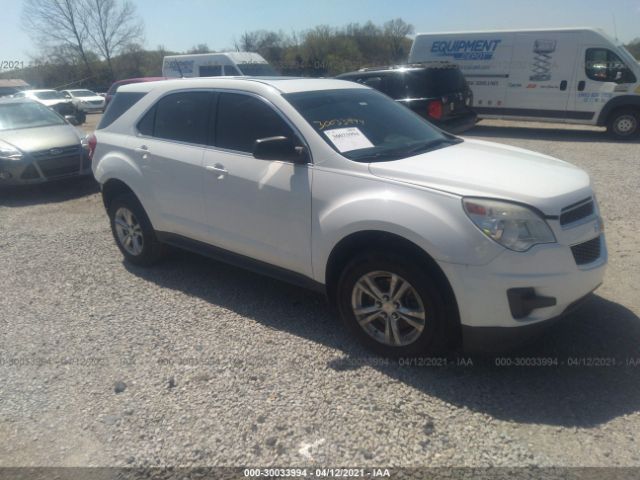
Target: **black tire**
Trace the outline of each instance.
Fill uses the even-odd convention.
[[[344,269],[338,282],[335,299],[339,313],[347,329],[369,349],[378,354],[390,357],[412,357],[428,354],[440,354],[446,352],[448,345],[448,321],[441,289],[430,275],[427,268],[419,262],[414,262],[398,254],[380,251],[369,251],[356,256]],[[355,286],[359,281],[372,272],[387,272],[397,275],[410,284],[423,306],[424,316],[424,329],[409,343],[402,345],[389,345],[376,338],[365,330],[357,320],[352,301],[356,298],[365,298]],[[367,324],[375,331],[377,327],[386,328],[387,319],[377,318]],[[384,281],[384,277],[380,275],[378,282]],[[387,312],[383,314],[390,318],[391,313]],[[404,323],[401,318],[397,325]],[[403,328],[411,327],[408,323]],[[377,287],[384,284],[378,283]]]
[[[614,138],[618,140],[631,140],[640,137],[640,110],[629,108],[620,108],[610,114],[607,123],[607,132]]]
[[[76,113],[76,119],[80,125],[84,124],[86,121],[86,113],[82,111],[78,110]]]
[[[143,266],[150,266],[156,263],[164,255],[166,250],[164,244],[158,241],[152,226],[142,206],[136,196],[130,193],[126,193],[118,196],[111,201],[108,210],[108,215],[110,219],[111,228],[116,244],[127,261],[133,264]],[[116,218],[118,213],[121,209],[125,209],[132,213],[134,219],[140,227],[138,237],[141,238],[141,248],[139,253],[134,253],[123,244],[118,233],[116,225]]]

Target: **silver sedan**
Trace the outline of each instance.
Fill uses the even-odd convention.
[[[88,147],[83,134],[58,114],[40,103],[27,99],[0,99],[0,186],[38,183],[70,177],[91,174],[91,164],[88,153]]]

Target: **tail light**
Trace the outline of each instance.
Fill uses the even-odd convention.
[[[427,110],[429,117],[436,119],[440,119],[442,116],[443,110],[443,106],[441,101],[439,100],[433,100],[428,103]]]
[[[88,155],[90,161],[93,157],[97,144],[97,139],[95,135],[96,134],[92,134],[87,137]]]

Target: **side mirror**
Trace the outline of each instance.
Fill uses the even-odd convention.
[[[256,159],[288,161],[294,163],[307,163],[309,159],[307,151],[305,147],[296,145],[289,137],[279,136],[266,138],[258,139],[254,143],[253,155]]]
[[[64,118],[67,122],[68,123],[75,126],[79,125],[79,123],[75,115],[65,115]]]

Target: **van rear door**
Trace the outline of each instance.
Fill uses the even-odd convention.
[[[559,121],[566,121],[570,96],[575,87],[574,77],[575,59],[578,50],[579,34],[568,32],[541,31],[516,33],[511,67],[508,81],[504,113],[509,116],[552,119]]]

